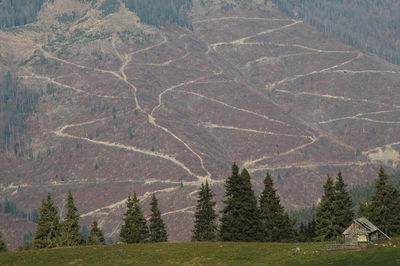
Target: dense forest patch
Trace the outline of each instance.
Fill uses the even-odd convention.
[[[400,65],[400,29],[399,25],[400,17],[400,2],[395,0],[383,0],[379,1],[369,0],[334,0],[322,1],[304,0],[300,1],[294,0],[272,0],[279,8],[283,12],[290,16],[299,18],[323,32],[335,37],[348,44],[378,55],[383,58],[395,64]]]
[[[138,15],[142,23],[158,26],[166,22],[177,24],[184,27],[192,28],[190,19],[188,13],[191,9],[192,5],[192,0],[124,0],[126,7]]]
[[[9,27],[19,26],[27,24],[33,22],[35,22],[37,18],[37,14],[40,10],[44,2],[48,1],[46,0],[0,0],[0,28]]]

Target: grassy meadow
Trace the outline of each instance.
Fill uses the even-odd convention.
[[[400,243],[398,238],[392,247],[374,247],[366,250],[356,251],[347,251],[325,252],[326,243],[254,243],[232,242],[188,242],[168,243],[96,246],[88,246],[69,248],[60,248],[41,250],[34,250],[0,254],[0,265],[158,265],[162,264],[167,265],[400,265]],[[297,247],[301,249],[297,255],[292,251]]]

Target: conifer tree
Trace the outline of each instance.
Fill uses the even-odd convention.
[[[59,217],[57,212],[57,208],[55,206],[50,193],[48,193],[47,199],[43,199],[41,208],[39,209],[40,215],[35,233],[34,240],[34,248],[50,248],[55,247],[58,245],[60,233],[60,228]]]
[[[146,224],[146,220],[143,215],[143,214],[139,205],[139,201],[137,197],[135,192],[132,199],[129,195],[127,202],[127,209],[123,219],[123,224],[120,231],[120,240],[125,243],[139,243],[144,242],[147,240],[149,232]]]
[[[166,228],[163,220],[161,217],[161,213],[158,206],[158,201],[154,193],[153,192],[152,198],[152,202],[150,203],[151,207],[151,212],[152,212],[150,220],[149,233],[149,241],[152,242],[167,242],[168,240]]]
[[[3,239],[2,238],[2,234],[0,231],[0,252],[6,252],[8,251],[7,246]]]
[[[370,206],[368,202],[359,202],[359,207],[357,216],[360,217],[365,217],[369,219],[371,217],[372,217]]]
[[[305,237],[306,235],[305,241],[313,241],[316,236],[315,232],[316,230],[316,222],[315,218],[312,218],[312,220],[308,222],[306,227],[305,228]]]
[[[207,180],[206,183],[202,183],[199,192],[199,197],[197,201],[196,212],[194,216],[195,218],[195,222],[193,234],[192,239],[194,241],[211,241],[216,240],[217,236],[217,227],[216,220],[218,216],[215,212],[214,208],[216,204],[213,200],[214,195],[209,185]]]
[[[264,189],[261,194],[260,198],[260,202],[261,218],[263,229],[263,241],[282,241],[293,240],[295,236],[295,232],[293,227],[295,222],[290,219],[288,214],[285,212],[283,207],[281,206],[279,197],[276,193],[276,191],[273,186],[273,182],[268,172],[264,180]]]
[[[334,215],[335,235],[340,236],[343,232],[352,222],[354,217],[353,204],[352,199],[346,188],[341,172],[339,171],[337,179],[335,185],[335,198],[333,206],[334,208]]]
[[[60,244],[63,246],[75,246],[83,244],[83,236],[80,231],[79,220],[80,216],[76,207],[74,204],[74,200],[71,191],[69,191],[66,207],[67,213],[65,218],[61,225],[61,229]]]
[[[389,177],[385,174],[384,169],[380,167],[378,178],[375,184],[375,193],[373,197],[370,205],[365,212],[370,215],[369,220],[381,230],[388,235],[400,234],[400,203],[399,194],[392,184],[389,183]]]
[[[105,245],[105,240],[103,231],[98,227],[98,223],[97,220],[94,220],[92,225],[91,230],[89,234],[87,244],[90,245]]]
[[[316,233],[317,237],[314,239],[320,241],[328,240],[334,238],[336,234],[334,222],[335,216],[334,212],[335,190],[333,182],[329,175],[326,182],[324,186],[324,195],[323,195],[320,203],[317,207],[316,218],[317,225],[316,226]]]
[[[222,211],[221,225],[220,230],[220,239],[224,241],[260,241],[262,238],[262,229],[260,216],[260,212],[257,206],[257,199],[252,188],[250,180],[250,175],[245,168],[239,176],[239,167],[234,163],[232,167],[232,175],[226,180],[225,187],[225,194],[226,200],[222,202],[226,205]]]

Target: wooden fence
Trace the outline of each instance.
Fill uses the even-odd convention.
[[[350,243],[344,244],[339,244],[335,243],[337,244],[327,244],[326,249],[328,251],[343,250],[360,249],[362,248],[362,246],[357,244],[348,244]]]

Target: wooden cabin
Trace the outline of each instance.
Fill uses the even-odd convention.
[[[345,244],[353,245],[366,244],[373,242],[378,240],[381,235],[389,239],[391,239],[380,230],[367,219],[365,217],[361,217],[354,220],[352,224],[343,232],[343,239]]]

